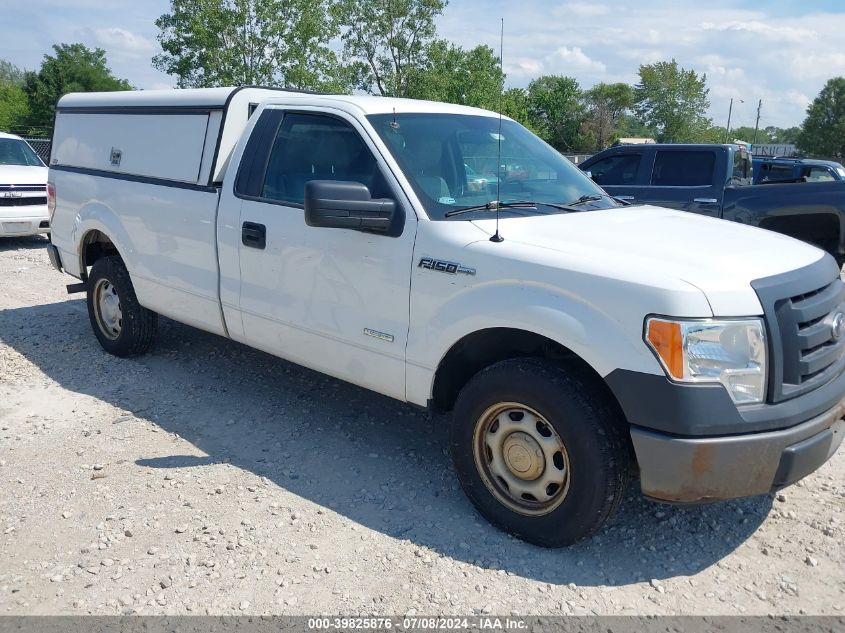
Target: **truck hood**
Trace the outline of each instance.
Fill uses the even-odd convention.
[[[651,206],[636,206],[574,213],[514,218],[500,217],[499,231],[505,242],[550,250],[565,255],[568,261],[598,261],[631,277],[640,271],[674,277],[695,286],[705,294],[715,316],[741,316],[762,314],[762,308],[749,282],[806,266],[825,256],[823,251],[800,241],[769,231],[699,215]],[[490,235],[495,232],[495,219],[474,220],[475,225]]]
[[[0,184],[29,185],[35,184],[40,185],[46,185],[48,178],[48,168],[41,166],[0,165]]]

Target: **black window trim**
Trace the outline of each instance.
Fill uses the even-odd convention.
[[[322,110],[309,110],[297,108],[288,109],[285,105],[265,107],[257,121],[244,150],[233,186],[233,194],[239,199],[295,209],[304,210],[304,204],[295,202],[274,199],[239,191],[238,187],[245,162],[244,158],[251,145],[256,130],[264,118],[274,112],[278,119],[268,140],[266,153],[257,172],[251,163],[249,175],[261,175],[257,180],[263,184],[266,177],[273,145],[280,127],[288,115],[300,115],[319,116],[333,119],[344,123],[360,136],[368,150],[372,153],[378,167],[382,172],[382,176],[394,195],[394,201],[400,218],[396,220],[396,229],[386,233],[372,233],[392,237],[400,237],[404,231],[407,203],[403,201],[408,199],[388,163],[371,137],[368,145],[365,137],[370,137],[367,133],[363,134],[345,117]]]

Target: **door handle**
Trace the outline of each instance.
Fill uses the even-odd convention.
[[[719,201],[715,198],[695,198],[693,201],[697,203],[706,204],[715,204]]]
[[[244,222],[242,226],[242,244],[248,247],[260,249],[264,249],[266,246],[266,225],[250,222]]]

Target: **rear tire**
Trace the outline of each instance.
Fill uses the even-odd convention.
[[[87,304],[89,316],[94,333],[104,350],[118,357],[129,357],[142,354],[150,350],[157,327],[157,314],[143,307],[139,304],[127,269],[121,258],[116,256],[99,258],[92,267],[87,283]]]
[[[571,372],[541,359],[518,358],[502,361],[483,370],[471,379],[458,396],[450,431],[450,444],[452,460],[465,493],[483,516],[494,525],[525,541],[544,547],[560,547],[572,544],[594,533],[615,510],[625,494],[630,472],[630,457],[625,432],[627,424],[602,390]]]

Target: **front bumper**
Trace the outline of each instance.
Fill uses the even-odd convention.
[[[640,470],[642,492],[647,496],[664,501],[682,503],[705,502],[763,494],[791,484],[813,472],[830,458],[841,444],[845,435],[845,397],[835,406],[811,419],[791,428],[768,432],[705,438],[679,437],[635,427],[630,431]]]
[[[40,233],[48,233],[50,230],[49,221],[46,216],[34,216],[32,217],[18,217],[0,218],[0,236],[7,237],[32,235]]]

